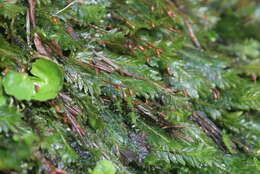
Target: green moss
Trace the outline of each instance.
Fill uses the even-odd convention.
[[[0,2],[0,45],[1,86],[0,91],[0,173],[51,173],[58,169],[71,173],[111,173],[128,174],[213,173],[259,173],[260,126],[258,117],[260,104],[259,83],[259,21],[256,17],[260,8],[256,2],[247,0],[233,0],[229,2],[210,1],[130,0],[126,1],[114,0],[70,1],[73,2],[41,0],[36,2],[35,11],[36,27],[32,26],[32,21],[26,21],[26,11],[28,4],[17,1]],[[34,43],[35,32],[39,37],[38,42]]]

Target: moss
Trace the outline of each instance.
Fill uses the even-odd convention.
[[[259,173],[260,128],[258,115],[260,106],[258,57],[260,41],[257,35],[259,28],[259,21],[256,17],[260,7],[256,2],[235,0],[230,2],[208,1],[132,0],[125,1],[113,0],[71,1],[73,2],[41,0],[36,2],[29,0],[27,4],[17,1],[0,2],[0,44],[0,57],[1,79],[5,78],[7,73],[12,71],[30,74],[30,68],[37,57],[45,57],[60,65],[64,72],[64,82],[62,90],[55,99],[44,101],[20,101],[7,94],[1,87],[0,128],[0,172],[7,173],[97,173],[103,167],[110,173],[128,174],[133,173],[161,174],[174,173]],[[104,166],[99,163],[104,160],[109,163]],[[9,13],[10,9],[15,9],[13,14]],[[12,85],[8,90],[15,89]],[[28,7],[32,14],[26,11]]]

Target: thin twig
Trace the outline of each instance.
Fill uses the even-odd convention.
[[[30,13],[29,9],[27,9],[26,20],[26,28],[27,42],[28,45],[31,49],[31,45],[30,34],[31,36],[30,27]]]
[[[116,65],[116,64],[112,62],[113,61],[108,58],[102,55],[97,53],[98,52],[94,52],[95,55],[101,58],[102,58],[102,60],[106,62],[108,64],[115,68],[117,70],[121,69],[120,68],[120,67]]]
[[[159,134],[161,133],[157,133],[159,132],[155,130],[151,127],[145,123],[143,122],[139,122],[141,123],[145,126],[155,134],[160,137],[168,143],[169,143],[169,140],[165,137],[164,136],[164,135]]]
[[[182,10],[178,8],[177,4],[170,0],[166,0],[168,4],[175,8],[177,11],[178,9],[179,14],[183,17],[184,23],[188,29],[188,33],[195,47],[200,50],[203,50],[194,32],[191,24],[189,20],[189,18]]]
[[[190,22],[188,20],[184,19],[184,22],[188,29],[189,33],[189,35],[192,41],[196,48],[199,48],[197,49],[202,50],[201,46],[196,36],[197,35],[195,35]]]
[[[65,7],[57,12],[56,11],[56,15],[57,15],[62,12],[69,8],[71,6],[78,2],[78,0],[75,0],[70,3]]]
[[[33,27],[36,27],[35,16],[35,10],[36,0],[28,0],[29,6],[29,12],[30,22],[32,23]]]
[[[174,89],[165,87],[149,79],[147,79],[144,77],[140,76],[136,74],[131,73],[123,69],[114,63],[108,58],[94,51],[94,54],[99,57],[105,62],[115,68],[115,70],[122,74],[126,75],[127,76],[132,77],[137,79],[146,81],[164,90],[169,93],[174,94],[176,94],[176,91]]]

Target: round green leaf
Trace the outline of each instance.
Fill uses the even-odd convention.
[[[45,59],[37,59],[32,65],[31,74],[35,76],[29,76],[25,73],[9,72],[6,75],[3,80],[3,85],[6,93],[13,96],[19,100],[31,100],[31,99],[40,101],[44,101],[55,98],[58,93],[62,88],[63,82],[64,77],[63,72],[57,64],[49,60]]]
[[[91,173],[92,174],[115,174],[116,172],[116,171],[115,167],[114,167],[112,162],[108,160],[103,160],[99,161],[94,169]]]
[[[63,72],[57,64],[49,60],[45,59],[37,59],[32,65],[31,73],[38,78],[32,78],[32,81],[34,81],[34,85],[37,86],[38,90],[32,98],[32,99],[36,100],[43,101],[55,98],[58,92],[62,89],[63,81],[64,77]]]
[[[5,77],[4,77],[3,81],[3,85],[6,93],[13,96],[19,100],[30,100],[32,96],[35,94],[34,85],[32,81],[28,75],[24,73],[10,72],[9,71]]]

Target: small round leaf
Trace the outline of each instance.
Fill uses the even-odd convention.
[[[31,100],[31,98],[34,94],[35,92],[33,83],[28,75],[24,73],[19,73],[10,71],[10,72],[6,73],[8,74],[4,77],[3,81],[3,85],[6,93],[13,96],[19,100]]]
[[[64,77],[63,72],[59,66],[55,63],[49,60],[45,59],[37,59],[32,65],[31,74],[35,76],[29,76],[25,73],[20,73],[9,71],[3,80],[3,85],[6,93],[13,96],[19,100],[31,100],[31,99],[40,101],[44,101],[55,98],[60,90],[62,89],[63,81]]]
[[[38,78],[32,78],[33,81],[36,88],[37,89],[35,94],[32,98],[32,99],[42,101],[44,101],[55,98],[59,91],[62,89],[64,76],[63,72],[57,64],[49,60],[45,59],[37,59],[32,65],[31,73]]]

